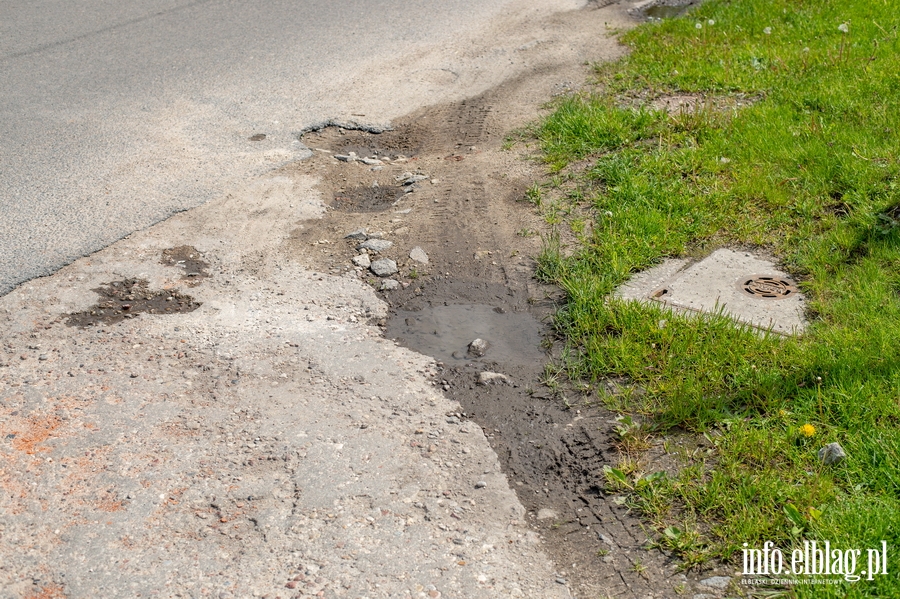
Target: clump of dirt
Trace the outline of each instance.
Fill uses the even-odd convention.
[[[350,190],[336,192],[330,206],[334,209],[346,212],[372,212],[388,210],[406,193],[401,187],[390,185],[373,187],[357,187]]]
[[[67,315],[66,325],[84,328],[100,324],[113,324],[123,320],[133,318],[142,313],[159,314],[187,313],[197,309],[201,304],[189,296],[174,291],[158,290],[150,290],[146,280],[127,279],[110,283],[105,287],[100,287],[93,290],[100,296],[100,301],[94,306],[84,311]]]
[[[200,283],[202,279],[209,277],[208,269],[209,265],[203,258],[202,253],[193,246],[184,245],[163,250],[161,263],[167,266],[171,266],[183,269],[182,279],[187,281],[188,286],[195,286]]]

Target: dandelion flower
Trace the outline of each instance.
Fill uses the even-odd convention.
[[[772,31],[771,27],[765,27],[763,31],[764,34],[769,35],[773,32]]]
[[[847,23],[843,23],[838,26],[839,31],[843,32],[844,33],[848,33],[849,31],[849,24]]]
[[[698,29],[702,29],[702,24],[698,22],[698,23],[695,24],[695,28]]]
[[[799,429],[800,434],[806,437],[811,437],[815,435],[816,431],[815,427],[810,424],[803,424]]]
[[[715,20],[711,19],[710,18],[707,22],[708,25],[711,26],[715,25]]]

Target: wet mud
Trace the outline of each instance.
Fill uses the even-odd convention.
[[[134,318],[142,313],[155,314],[170,314],[191,312],[202,305],[189,296],[176,291],[158,290],[149,290],[147,281],[135,279],[128,279],[121,281],[113,281],[106,286],[93,289],[100,297],[97,304],[86,310],[68,315],[66,325],[83,328],[102,324],[107,325],[116,323],[126,319]]]
[[[201,252],[193,246],[184,245],[163,250],[161,260],[161,264],[178,268],[183,270],[181,278],[186,281],[189,286],[194,286],[200,283],[204,279],[209,277],[209,264],[204,260]]]
[[[422,110],[395,124],[394,130],[376,134],[330,128],[305,135],[301,141],[317,151],[309,161],[291,168],[318,177],[324,197],[344,196],[346,190],[391,184],[410,172],[423,175],[414,188],[382,211],[333,209],[320,221],[299,224],[284,250],[314,269],[358,277],[372,285],[391,306],[384,336],[437,360],[440,372],[432,383],[461,404],[460,414],[481,426],[502,462],[506,474],[565,583],[576,597],[665,597],[709,591],[698,584],[700,572],[682,573],[676,559],[656,548],[639,520],[604,483],[603,465],[618,466],[614,414],[603,408],[597,393],[582,395],[546,385],[545,367],[560,346],[549,325],[553,314],[566,300],[559,289],[538,283],[533,276],[541,241],[534,233],[546,227],[524,198],[525,189],[545,174],[524,146],[510,152],[502,149],[503,137],[511,128],[492,107],[517,90],[515,82],[473,99]],[[376,255],[397,262],[396,289],[381,292],[383,279],[352,262],[360,242],[343,237],[362,228],[394,244]],[[489,343],[483,356],[473,355],[467,348],[476,337]],[[422,247],[428,254],[427,265],[409,259],[412,247]],[[497,384],[478,384],[483,371],[504,374]],[[334,159],[352,152],[360,158],[378,159],[383,165]]]
[[[338,191],[329,205],[334,209],[349,212],[359,212],[382,211],[392,208],[405,193],[403,189],[397,186],[389,185],[390,186],[364,187],[358,187],[345,191]]]

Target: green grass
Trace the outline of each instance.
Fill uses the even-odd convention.
[[[661,543],[679,552],[690,565],[713,557],[740,565],[742,543],[755,547],[769,540],[786,549],[803,539],[826,539],[845,548],[873,548],[889,542],[890,575],[853,584],[797,587],[796,596],[900,596],[900,251],[900,5],[882,0],[815,1],[711,0],[685,18],[642,26],[622,36],[632,53],[620,62],[597,67],[601,92],[562,99],[537,131],[548,163],[575,191],[552,203],[553,184],[529,190],[529,199],[547,212],[555,227],[575,222],[574,247],[563,247],[558,229],[547,235],[537,274],[565,289],[569,301],[554,322],[569,344],[564,368],[570,379],[592,380],[625,375],[647,392],[618,402],[617,408],[650,417],[659,435],[676,430],[709,435],[711,450],[685,455],[685,467],[676,478],[608,471],[611,486],[623,487],[660,534]],[[760,247],[775,255],[800,282],[809,302],[810,329],[798,339],[766,335],[721,316],[685,319],[654,307],[611,300],[608,295],[632,274],[670,256],[703,254],[725,245]],[[648,97],[669,93],[701,93],[717,101],[691,114],[622,107],[637,91]],[[849,455],[839,466],[824,467],[817,458],[817,449],[836,440]],[[749,106],[728,109],[728,97],[754,98]],[[587,158],[588,168],[571,175],[568,165]],[[805,423],[816,427],[812,438],[798,432]]]

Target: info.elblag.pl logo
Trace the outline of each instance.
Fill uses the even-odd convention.
[[[830,542],[804,541],[803,546],[790,551],[789,558],[772,541],[766,541],[761,549],[748,548],[748,543],[743,543],[743,576],[840,576],[848,582],[856,582],[864,578],[872,582],[876,576],[888,575],[888,549],[886,541],[882,541],[880,548],[858,549],[844,549],[832,547]]]

